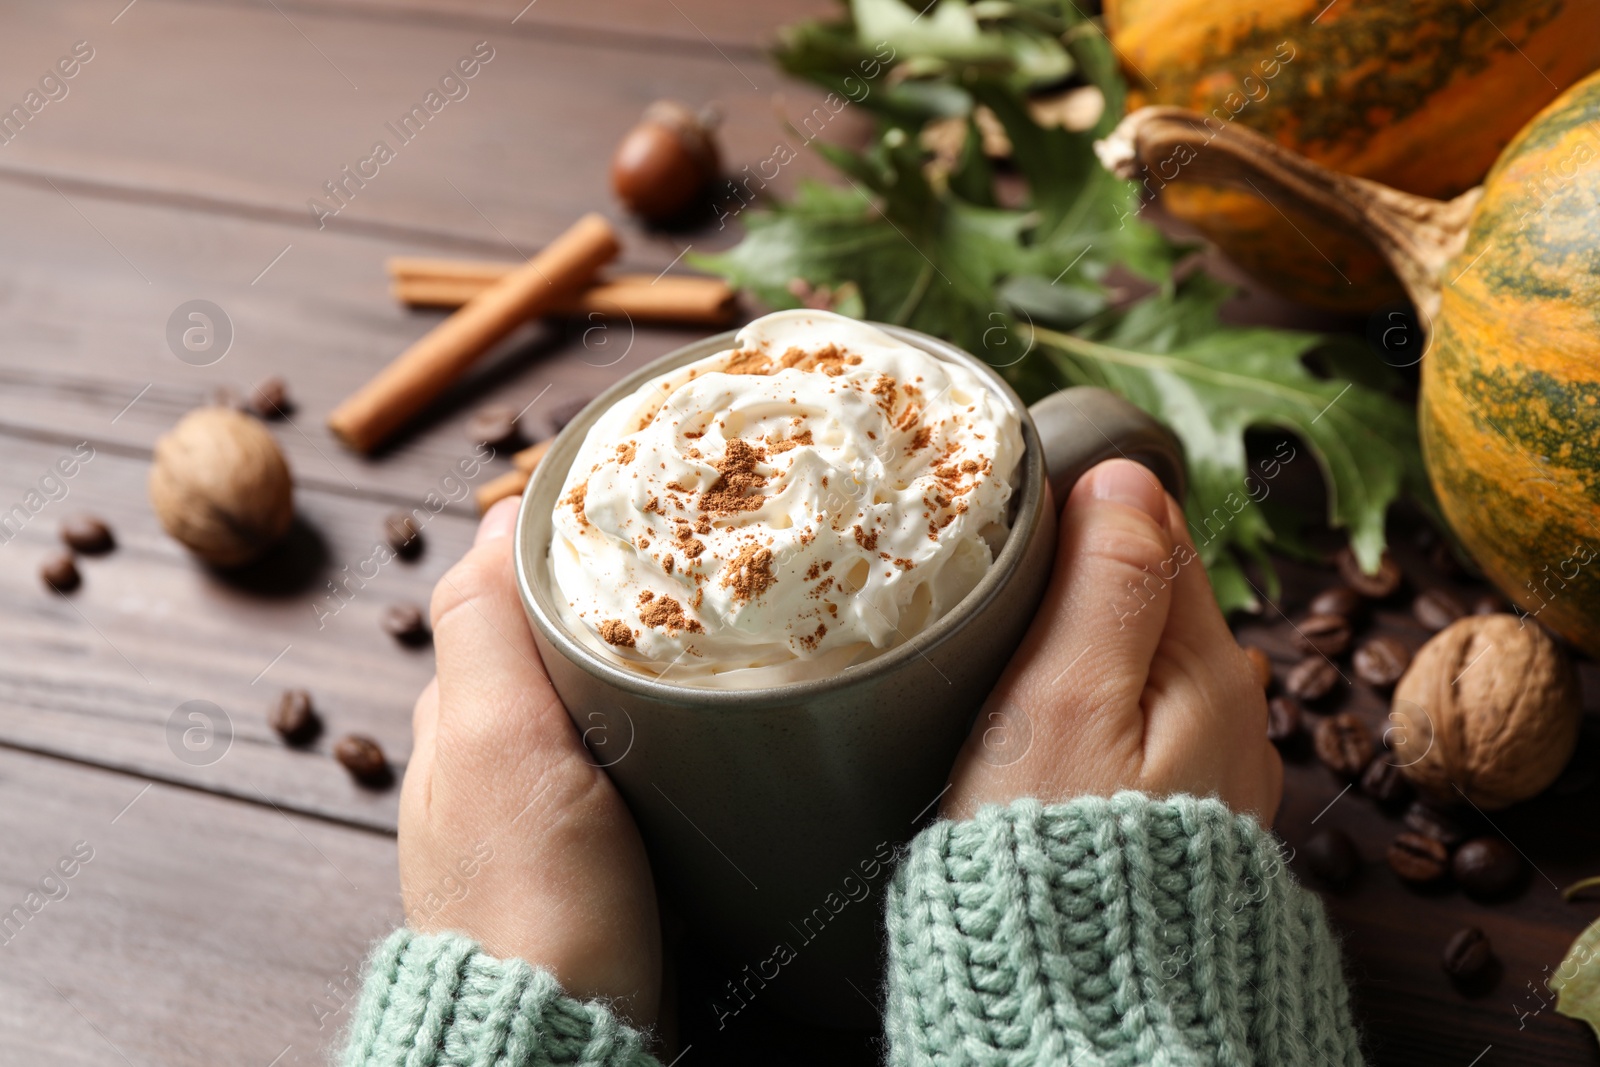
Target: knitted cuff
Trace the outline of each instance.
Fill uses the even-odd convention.
[[[972,821],[935,823],[918,835],[892,883],[887,902],[890,962],[886,1024],[892,1066],[957,1064],[1306,1064],[1358,1067],[1362,1062],[1335,943],[1317,898],[1294,883],[1277,840],[1248,817],[1234,815],[1217,800],[1122,793],[1110,798],[1086,797],[1047,807],[1031,799],[982,809]]]
[[[622,1023],[602,1003],[577,1001],[564,995],[553,976],[518,959],[498,959],[484,954],[473,940],[454,934],[425,935],[401,928],[384,941],[369,959],[362,993],[342,1062],[345,1067],[523,1067],[536,1064],[590,1067],[656,1067],[657,1061],[643,1051],[641,1034]]]

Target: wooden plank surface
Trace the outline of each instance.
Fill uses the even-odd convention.
[[[645,362],[700,336],[699,332],[603,320],[528,325],[512,337],[392,446],[373,459],[352,455],[325,429],[326,414],[345,396],[442,318],[442,312],[404,310],[389,296],[382,264],[387,255],[416,251],[416,244],[377,237],[328,233],[304,243],[290,228],[256,220],[195,214],[167,206],[87,199],[79,203],[92,225],[51,189],[0,183],[0,211],[8,221],[0,261],[0,425],[28,434],[89,439],[147,454],[157,437],[221,386],[243,392],[265,375],[281,375],[297,405],[278,437],[301,484],[414,504],[472,448],[463,427],[474,409],[489,400],[532,407],[529,424],[549,430],[544,411],[593,394]],[[167,323],[178,307],[196,298],[217,304],[232,325],[232,346],[217,362],[198,367],[174,355]],[[260,280],[255,277],[289,243],[295,246]],[[148,285],[117,250],[150,278]]]
[[[622,47],[602,35],[487,34],[477,24],[455,28],[335,10],[300,10],[292,20],[270,5],[198,4],[172,0],[142,0],[112,26],[96,0],[68,0],[34,10],[0,41],[0,68],[44,73],[79,40],[87,40],[95,54],[69,83],[67,97],[47,105],[0,154],[0,175],[39,184],[54,180],[67,197],[99,190],[172,198],[195,209],[240,212],[280,221],[298,231],[265,250],[255,273],[287,242],[351,230],[475,242],[498,255],[537,248],[583,213],[608,207],[607,167],[612,149],[649,102],[664,95],[718,107],[725,117],[719,132],[733,170],[770,157],[779,138],[801,146],[779,121],[778,109],[797,118],[815,106],[821,94],[777,74],[757,58],[704,49]],[[494,57],[449,98],[408,142],[390,129],[484,40]],[[348,204],[321,229],[307,202],[318,197],[333,208],[324,185],[371,156],[382,140],[395,158],[344,186]],[[630,259],[660,269],[677,257],[687,241],[630,226]],[[775,179],[774,189],[790,189],[797,177],[826,170],[813,153],[803,152]],[[697,249],[726,245],[734,232],[714,227],[693,237]],[[828,125],[829,138],[850,136],[860,118],[847,110]]]
[[[338,1043],[368,945],[400,921],[393,839],[188,790],[15,752],[0,751],[0,900],[7,912],[35,892],[48,901],[19,928],[8,928],[0,956],[0,1061],[75,1067],[243,1064],[255,1067],[326,1064]],[[58,861],[86,856],[69,879],[60,877]]]
[[[424,525],[425,551],[417,561],[366,565],[379,541],[387,504],[303,488],[296,495],[301,524],[282,553],[241,581],[210,571],[162,532],[144,497],[148,462],[101,449],[64,484],[66,497],[45,505],[0,551],[0,647],[0,739],[7,743],[295,810],[389,830],[394,827],[396,791],[361,788],[327,755],[335,738],[349,732],[372,735],[402,770],[410,745],[410,707],[433,671],[431,648],[405,649],[380,629],[381,612],[392,602],[426,604],[438,577],[470,544],[473,521],[441,513]],[[110,555],[80,559],[83,586],[67,596],[46,589],[36,572],[41,558],[60,547],[56,532],[63,517],[83,510],[102,516],[114,529],[119,545]],[[10,438],[0,468],[0,497],[9,507],[39,485],[72,446]],[[306,750],[288,748],[267,728],[266,710],[285,688],[308,689],[326,724],[324,735]],[[232,741],[189,758],[174,745],[173,722],[180,737],[191,721],[183,704],[208,700],[225,714]],[[327,584],[354,575],[341,598]]]

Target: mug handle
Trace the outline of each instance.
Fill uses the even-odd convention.
[[[1185,500],[1186,480],[1182,446],[1173,434],[1145,412],[1114,393],[1098,387],[1078,386],[1054,393],[1028,408],[1039,435],[1055,507],[1060,508],[1077,480],[1091,468],[1104,460],[1121,457],[1135,460],[1150,469],[1180,506]]]

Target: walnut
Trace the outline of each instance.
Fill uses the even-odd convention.
[[[1421,792],[1435,800],[1459,803],[1463,796],[1481,809],[1500,809],[1540,793],[1561,773],[1576,747],[1582,715],[1577,674],[1556,642],[1537,624],[1504,614],[1463,617],[1425,643],[1396,687],[1389,734],[1393,760]]]
[[[148,488],[152,506],[166,531],[204,561],[223,567],[242,565],[260,556],[286,534],[294,518],[291,474],[274,438],[257,419],[227,408],[210,407],[194,410],[156,442]]]

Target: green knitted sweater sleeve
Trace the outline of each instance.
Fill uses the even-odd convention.
[[[468,938],[453,934],[423,935],[403,928],[382,942],[368,961],[365,982],[342,1061],[344,1067],[487,1067],[658,1067],[657,1061],[643,1050],[643,1036],[620,1021],[608,1008],[598,1002],[580,1002],[564,995],[555,977],[520,960],[490,957]]]
[[[971,821],[935,823],[916,837],[888,893],[889,974],[886,1024],[891,1066],[1069,1064],[1075,1067],[1150,1065],[1301,1065],[1359,1067],[1362,1061],[1337,948],[1318,899],[1293,881],[1278,841],[1251,819],[1233,814],[1217,800],[1122,793],[1046,806],[1032,799],[983,809]]]

